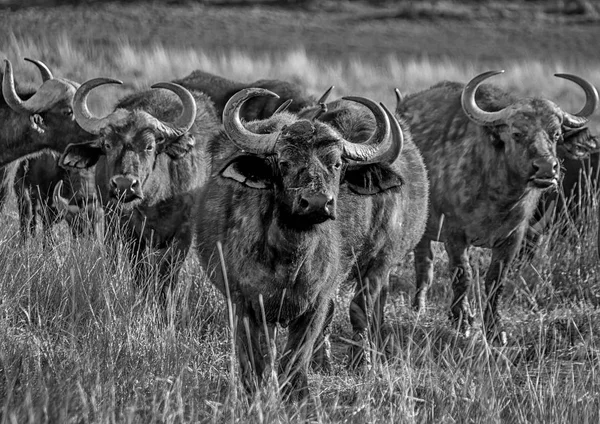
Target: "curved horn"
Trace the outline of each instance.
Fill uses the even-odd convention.
[[[589,117],[595,112],[599,102],[599,95],[597,89],[588,81],[580,77],[570,74],[555,74],[555,76],[561,78],[569,80],[580,86],[584,91],[586,95],[586,102],[583,108],[578,113],[573,114],[563,111],[563,120],[565,125],[572,128],[578,128],[584,126],[589,121]]]
[[[53,191],[53,202],[54,206],[58,211],[60,215],[64,215],[71,214],[71,215],[79,213],[79,208],[75,205],[71,205],[66,198],[62,197],[61,193],[63,182],[61,179],[56,185]]]
[[[286,111],[293,101],[293,99],[288,99],[287,101],[283,103],[274,111],[273,115]]]
[[[317,102],[317,106],[319,106],[319,109],[317,109],[313,116],[308,118],[310,120],[314,120],[318,119],[321,115],[325,114],[328,110],[328,106],[327,106],[326,102],[334,87],[332,84],[319,99]]]
[[[240,111],[244,103],[251,98],[259,96],[265,96],[279,98],[278,95],[268,90],[260,88],[247,88],[238,92],[230,98],[225,107],[223,113],[223,123],[225,132],[232,142],[241,149],[245,151],[257,154],[268,154],[273,153],[277,140],[279,136],[279,132],[268,134],[257,134],[246,129],[242,123],[240,116]]]
[[[183,110],[175,123],[166,123],[161,121],[165,127],[163,131],[167,133],[166,137],[177,137],[182,135],[188,131],[195,123],[197,108],[196,102],[192,94],[186,89],[180,85],[168,82],[161,82],[151,86],[152,89],[161,88],[166,89],[176,94],[180,99],[183,105]]]
[[[369,161],[379,155],[379,151],[386,143],[390,138],[390,122],[384,109],[373,101],[362,97],[343,97],[343,99],[359,103],[367,107],[374,115],[376,123],[376,129],[369,139],[363,143],[354,143],[344,140],[343,147],[343,153],[346,158],[362,162]]]
[[[396,111],[399,107],[403,100],[403,96],[401,92],[398,88],[395,88],[394,90],[396,98]]]
[[[494,112],[488,112],[480,109],[475,100],[475,96],[478,86],[485,80],[495,75],[503,73],[505,71],[501,70],[499,71],[489,71],[481,74],[473,78],[464,88],[461,97],[461,102],[463,110],[465,113],[471,120],[479,125],[493,125],[504,121],[506,117],[505,109]]]
[[[14,111],[20,113],[26,114],[35,113],[35,110],[31,110],[27,108],[25,103],[19,96],[16,91],[15,87],[13,71],[11,62],[7,59],[5,59],[5,69],[2,84],[2,92],[5,100],[8,106]]]
[[[34,64],[39,69],[42,79],[43,82],[47,81],[54,78],[52,73],[48,67],[42,62],[40,61],[28,58],[24,58],[25,61],[28,61]]]
[[[370,164],[382,163],[393,164],[400,155],[403,149],[404,139],[402,129],[398,121],[391,111],[382,103],[380,103],[389,119],[391,128],[391,141],[388,149],[381,151],[378,155],[366,161],[356,163],[362,166]]]
[[[108,78],[96,78],[86,82],[79,87],[74,95],[73,106],[73,114],[78,125],[86,131],[92,134],[99,134],[103,127],[108,124],[110,116],[102,118],[98,118],[92,115],[87,106],[87,98],[91,90],[99,86],[107,84],[123,84],[122,81]]]
[[[317,102],[317,104],[321,104],[326,103],[326,102],[328,98],[335,86],[333,85],[329,87],[325,92],[319,99]]]

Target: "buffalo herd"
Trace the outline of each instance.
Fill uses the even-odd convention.
[[[449,313],[459,334],[468,336],[475,319],[468,296],[474,274],[468,259],[470,245],[491,249],[491,262],[485,277],[486,300],[482,329],[489,339],[504,345],[508,341],[498,314],[498,303],[507,274],[516,257],[530,258],[559,210],[576,220],[583,190],[597,179],[598,141],[586,125],[599,104],[598,92],[590,82],[571,74],[556,74],[584,90],[586,101],[580,112],[570,113],[545,97],[524,98],[484,82],[503,71],[484,72],[466,83],[443,81],[421,92],[398,96],[395,112],[370,99],[350,96],[327,102],[331,88],[318,100],[297,84],[273,79],[242,83],[201,71],[124,96],[106,117],[97,117],[88,109],[88,93],[100,86],[122,82],[100,77],[80,84],[54,75],[41,61],[26,59],[39,69],[43,84],[31,92],[17,89],[11,63],[5,59],[0,104],[0,177],[6,181],[10,162],[19,161],[14,181],[23,240],[34,234],[37,217],[42,221],[45,247],[51,247],[51,224],[65,219],[75,236],[94,236],[107,245],[122,242],[132,264],[135,285],[145,294],[165,300],[192,245],[211,283],[229,300],[235,313],[232,322],[243,385],[250,394],[256,391],[272,366],[269,342],[277,325],[288,328],[288,340],[277,366],[281,390],[286,399],[307,400],[309,366],[326,373],[331,369],[329,334],[339,286],[346,284],[356,288],[349,307],[352,334],[347,365],[354,370],[369,365],[372,353],[385,350],[386,332],[384,313],[391,273],[413,250],[416,275],[415,310],[423,310],[433,278],[433,241],[443,242],[448,255],[453,294]],[[7,180],[0,188],[0,208],[5,201]]]

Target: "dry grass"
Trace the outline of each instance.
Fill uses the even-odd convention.
[[[37,239],[23,246],[18,241],[15,209],[13,204],[1,214],[0,245],[0,380],[1,422],[42,422],[145,423],[156,422],[298,422],[302,417],[295,407],[282,405],[271,385],[255,399],[247,399],[230,367],[232,357],[224,301],[205,279],[194,254],[189,257],[166,313],[153,303],[145,304],[132,286],[129,266],[121,261],[115,266],[99,244],[88,240],[72,241],[64,227],[56,230],[63,241],[45,252]],[[511,276],[502,310],[511,339],[505,349],[489,345],[478,332],[467,340],[453,332],[445,315],[450,301],[445,255],[438,255],[437,274],[428,311],[418,316],[409,310],[410,293],[403,290],[414,281],[411,259],[398,272],[402,284],[394,288],[386,315],[396,339],[396,355],[385,363],[377,362],[369,373],[361,376],[345,371],[345,340],[350,337],[347,315],[349,288],[341,290],[333,328],[335,371],[330,375],[310,375],[311,392],[319,407],[315,422],[600,422],[600,327],[596,241],[598,203],[592,202],[583,208],[586,227],[580,236],[568,225],[566,236],[555,230],[548,241],[549,248],[521,273]],[[393,86],[412,93],[443,79],[464,80],[486,68],[482,63],[456,60],[404,60],[393,55],[375,64],[357,60],[325,62],[299,49],[283,54],[251,55],[238,51],[215,55],[198,49],[173,49],[157,44],[141,49],[124,41],[108,61],[97,46],[73,43],[67,36],[41,41],[14,37],[2,45],[3,53],[14,62],[19,80],[35,81],[35,69],[20,60],[23,56],[46,60],[57,74],[81,81],[101,75],[126,80],[126,88],[97,90],[105,97],[95,97],[96,111],[104,110],[126,91],[202,69],[244,81],[268,76],[299,81],[316,94],[331,84],[338,86],[335,95],[362,94],[393,104]],[[527,94],[544,94],[573,111],[583,102],[583,94],[551,76],[556,71],[569,71],[600,82],[600,70],[592,65],[570,69],[565,63],[506,62],[506,75],[497,78],[498,83]],[[473,303],[480,312],[483,275],[488,256],[475,250],[472,258],[477,278],[473,292]]]

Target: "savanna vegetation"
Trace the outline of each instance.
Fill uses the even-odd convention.
[[[569,111],[579,111],[585,95],[570,83],[551,76],[557,72],[572,72],[600,85],[599,26],[540,17],[535,20],[508,19],[410,19],[385,17],[380,6],[371,8],[350,3],[332,10],[249,7],[211,7],[200,5],[121,4],[0,10],[0,55],[13,61],[20,84],[36,84],[38,71],[22,57],[44,60],[57,75],[80,81],[99,76],[120,78],[126,85],[99,89],[90,96],[96,113],[107,112],[116,99],[130,91],[201,69],[243,81],[269,77],[297,81],[317,95],[334,83],[336,97],[355,93],[394,105],[393,87],[413,93],[443,79],[465,81],[483,70],[500,67],[507,72],[493,81],[522,94],[548,96]],[[0,214],[0,410],[2,423],[72,423],[297,422],[303,417],[297,407],[281,404],[273,381],[256,398],[248,399],[239,382],[224,300],[206,279],[194,254],[190,255],[166,310],[134,289],[124,252],[116,262],[96,240],[72,240],[64,224],[55,229],[55,247],[43,250],[40,240],[20,241],[15,203],[13,198]],[[375,354],[372,369],[359,375],[345,369],[350,327],[347,316],[351,287],[341,288],[332,330],[334,369],[330,375],[311,373],[310,386],[318,411],[311,419],[318,422],[600,422],[600,282],[596,244],[598,204],[593,191],[582,206],[583,218],[578,224],[563,215],[532,263],[514,267],[500,308],[510,337],[506,347],[489,344],[479,331],[466,340],[451,328],[447,313],[451,296],[446,258],[441,245],[437,248],[436,278],[427,311],[417,316],[410,308],[414,277],[410,256],[395,273],[388,313],[394,354],[385,360]],[[472,304],[481,315],[484,296],[483,278],[489,258],[486,251],[473,249],[471,260],[477,278],[472,291]],[[600,120],[596,115],[590,126],[598,132]]]

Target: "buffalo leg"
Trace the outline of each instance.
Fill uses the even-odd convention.
[[[26,190],[23,186],[16,192],[20,229],[20,234],[23,241],[27,240],[29,236],[35,236],[36,218],[35,218],[30,190]]]
[[[247,310],[243,304],[238,304],[236,331],[236,344],[242,380],[243,385],[249,395],[253,395],[261,385],[263,380],[263,375],[267,366],[266,357],[261,339],[265,337],[261,324],[254,319],[256,315]]]
[[[9,172],[9,166],[0,167],[0,212],[2,211],[7,199],[8,195],[8,183],[7,176]]]
[[[350,349],[349,364],[350,368],[356,369],[367,366],[371,363],[369,356],[374,347],[382,348],[384,338],[382,333],[384,320],[384,309],[388,291],[390,267],[385,264],[377,263],[370,266],[368,270],[357,282],[355,295],[350,306],[350,319],[353,329],[353,344]]]
[[[312,369],[327,374],[331,373],[332,369],[331,358],[331,343],[329,339],[330,335],[330,331],[329,327],[332,321],[335,309],[335,304],[332,298],[329,302],[329,306],[322,332],[321,331],[315,343],[315,347],[311,363]]]
[[[177,284],[179,274],[191,246],[192,240],[192,231],[186,231],[188,232],[178,234],[178,236],[160,259],[158,272],[159,278],[159,287],[161,299],[166,300],[168,292]]]
[[[431,245],[431,240],[423,237],[414,250],[414,259],[416,278],[416,291],[413,306],[416,310],[423,310],[425,307],[427,292],[433,282],[434,270],[434,257]]]
[[[484,318],[484,327],[488,338],[497,340],[503,344],[506,344],[506,334],[500,327],[500,321],[498,313],[498,302],[503,290],[504,282],[510,265],[515,257],[521,242],[523,235],[523,230],[513,233],[510,237],[497,247],[492,249],[492,257],[490,266],[486,274],[485,281],[486,285],[487,303]]]
[[[316,308],[308,311],[291,322],[289,326],[288,340],[282,356],[279,363],[279,379],[284,398],[287,400],[298,401],[304,401],[309,399],[309,393],[307,373],[310,360],[316,340],[323,328],[330,306],[330,301],[321,299],[317,304]]]
[[[463,237],[457,235],[451,237],[445,242],[445,246],[449,259],[449,264],[451,275],[452,287],[454,295],[451,306],[451,312],[453,320],[457,323],[460,329],[467,335],[474,318],[469,306],[468,294],[472,281],[472,270],[469,262],[468,249],[468,245]]]

